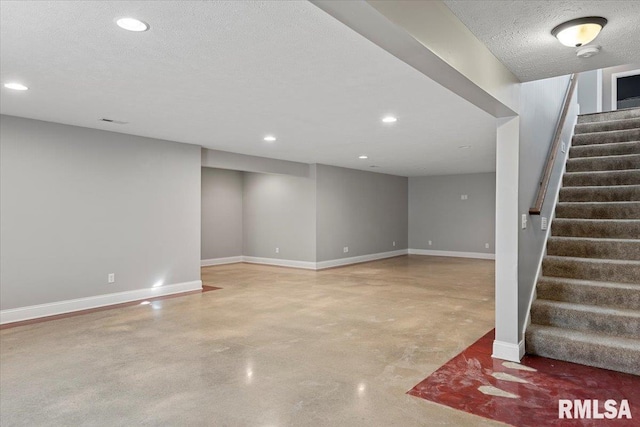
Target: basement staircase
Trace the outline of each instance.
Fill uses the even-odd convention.
[[[546,357],[633,374],[640,375],[640,108],[609,112],[579,116],[569,155],[549,240],[536,290],[537,298],[532,304],[530,324],[526,332],[526,352]]]

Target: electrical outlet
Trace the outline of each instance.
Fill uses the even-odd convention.
[[[490,248],[490,244],[489,243],[485,243],[485,248],[488,249]]]
[[[108,283],[110,284],[115,283],[115,273],[112,273],[108,274]]]
[[[276,247],[275,249],[275,253],[279,253],[279,247]]]
[[[396,245],[396,242],[394,241],[393,240],[392,244],[395,248]]]
[[[547,230],[548,226],[548,222],[547,217],[541,217],[541,230]]]
[[[564,153],[566,152],[566,144],[563,140],[561,143],[561,152]]]
[[[430,239],[428,242],[429,247],[430,246],[432,245],[432,241]]]
[[[464,194],[462,195],[461,196],[461,200],[468,200],[468,195]]]
[[[527,228],[527,216],[526,214],[522,214],[521,226],[523,230]]]
[[[347,253],[349,252],[349,248],[347,246],[343,248],[343,253]]]

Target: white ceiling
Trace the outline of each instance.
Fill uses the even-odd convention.
[[[0,111],[6,114],[189,143],[220,150],[309,163],[320,163],[407,176],[495,171],[495,119],[439,85],[305,1],[198,1],[181,2],[113,1],[1,1],[0,67],[2,83],[17,79],[31,88],[26,92],[14,92],[1,88]],[[149,23],[152,29],[142,34],[123,31],[114,24],[115,18],[132,15]],[[385,114],[395,114],[399,119],[395,125],[383,125],[380,120]],[[97,121],[101,117],[130,122],[122,126]],[[267,143],[262,140],[267,133],[277,135],[277,143]],[[365,161],[356,158],[363,153],[370,157]],[[462,145],[472,145],[470,150],[457,149]]]
[[[522,81],[528,81],[569,74],[582,71],[640,62],[640,1],[589,1],[581,0],[531,1],[494,1],[444,0],[447,6],[494,55]],[[593,44],[603,47],[600,53],[594,57],[582,59],[576,56],[575,49],[561,45],[551,34],[551,30],[557,25],[569,20],[587,16],[601,16],[610,20]]]

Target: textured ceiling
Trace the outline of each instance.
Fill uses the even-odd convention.
[[[563,0],[539,1],[483,1],[445,0],[445,3],[460,20],[468,27],[471,32],[490,49],[492,53],[522,81],[528,81],[618,65],[636,63],[640,62],[640,1],[567,1]],[[600,45],[603,51],[591,58],[578,58],[575,53],[575,49],[561,45],[550,33],[555,26],[566,21],[585,16],[602,16],[610,20],[593,44]]]
[[[495,170],[495,122],[492,117],[440,86],[307,2],[245,1],[133,2],[1,1],[0,68],[2,81],[20,80],[31,88],[26,92],[12,92],[2,88],[1,113],[196,144],[220,150],[309,163],[320,163],[404,175],[469,173]],[[121,30],[114,23],[115,17],[134,16],[149,23],[152,29],[141,34]],[[390,112],[400,118],[395,125],[383,125],[379,119]],[[101,116],[130,123],[122,125],[110,124],[98,121]],[[275,144],[262,141],[265,134],[277,135]],[[365,161],[356,158],[363,153],[370,157]],[[462,145],[472,145],[470,150],[457,149]]]

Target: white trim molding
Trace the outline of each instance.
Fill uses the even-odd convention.
[[[422,249],[409,249],[408,252],[411,255],[424,255],[429,256],[452,257],[465,258],[486,259],[495,260],[495,254],[491,253],[464,252],[452,251],[426,250]]]
[[[399,250],[351,257],[315,262],[256,257],[242,256],[243,262],[249,263],[278,266],[307,269],[312,270],[318,270],[367,262],[389,258],[410,254],[419,255],[454,257],[465,258],[488,259],[495,259],[495,255],[490,253],[482,253],[443,251],[424,250],[418,249],[403,249]]]
[[[318,262],[259,257],[245,256],[218,259],[216,260],[202,260],[203,267],[205,262],[221,260],[232,260],[234,261],[206,264],[209,265],[219,265],[234,262],[243,262],[252,264],[256,264],[313,270],[320,270],[335,267],[348,265],[395,257],[409,254],[408,248],[394,251],[370,254],[346,258],[336,259]]]
[[[239,263],[243,262],[243,256],[232,256],[234,257],[229,257],[209,259],[201,260],[201,267],[220,265]]]
[[[317,262],[315,269],[318,270],[335,267],[372,261],[394,257],[405,255],[409,253],[409,249],[401,249],[401,250],[379,253],[365,255],[346,258]]]
[[[617,111],[617,79],[619,78],[632,76],[640,74],[640,69],[633,69],[635,70],[623,71],[625,72],[612,73],[611,78],[611,111]]]
[[[272,258],[268,258],[247,256],[243,256],[243,262],[254,264],[270,265],[275,266],[287,267],[305,269],[316,270],[316,262],[304,261],[291,260]]]
[[[3,310],[0,311],[0,324],[10,323],[68,313],[112,305],[155,297],[200,290],[202,289],[202,280],[188,282],[141,289],[116,293],[107,294],[43,304]]]
[[[492,357],[495,358],[515,362],[520,362],[525,352],[524,340],[520,340],[517,345],[501,341],[494,340],[493,345],[493,352]]]

